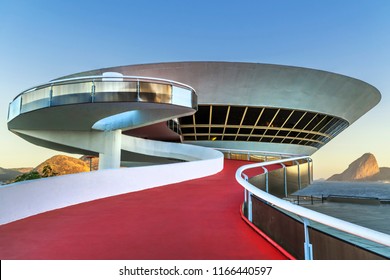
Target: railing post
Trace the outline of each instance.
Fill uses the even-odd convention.
[[[306,218],[301,218],[303,219],[305,240],[304,245],[304,252],[305,260],[313,260],[313,251],[312,244],[310,244],[310,241],[308,228],[309,222]]]
[[[52,105],[53,90],[53,86],[51,84],[49,94],[49,107],[53,106]]]
[[[95,100],[95,89],[96,91],[94,80],[92,80],[91,95],[91,102],[93,103]]]
[[[309,184],[311,184],[313,180],[313,160],[310,158],[307,159],[308,161],[309,168],[308,166],[309,173],[308,171],[309,177]]]
[[[24,94],[22,94],[20,99],[19,106],[19,114],[21,114],[22,110],[23,98]]]
[[[252,196],[251,192],[248,192],[248,219],[252,224],[253,219],[252,210]]]
[[[262,167],[264,171],[265,177],[265,184],[266,192],[269,193],[269,187],[268,180],[269,182],[268,177],[268,171],[263,165]]]
[[[244,188],[244,201],[246,205],[248,201],[248,193],[247,189]],[[244,180],[248,182],[248,176],[246,174],[242,173],[242,175],[244,178]]]
[[[137,81],[137,101],[140,101],[140,82],[138,78]]]
[[[301,176],[300,169],[300,165],[298,161],[293,161],[297,164],[298,172],[298,187],[300,191],[301,188]]]
[[[280,164],[283,166],[284,176],[284,187],[285,197],[289,196],[288,195],[287,182],[287,173],[286,166],[282,163]]]

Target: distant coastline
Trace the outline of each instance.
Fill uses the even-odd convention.
[[[321,197],[325,198],[318,200],[312,204],[309,202],[300,205],[306,208],[340,219],[388,234],[390,234],[390,225],[389,221],[390,213],[390,183],[376,182],[359,182],[314,181],[314,183],[292,195]]]
[[[316,181],[307,187],[294,193],[294,195],[306,196],[310,196],[327,197],[334,195],[341,196],[361,198],[374,198],[382,200],[390,200],[390,183],[378,182],[349,182],[327,181]]]

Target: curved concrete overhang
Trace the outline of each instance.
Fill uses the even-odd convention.
[[[136,129],[149,126],[153,129],[166,132],[167,137],[173,138],[175,134],[168,128],[174,119],[194,114],[197,109],[197,95],[192,87],[174,81],[155,78],[135,77],[125,76],[119,73],[108,72],[98,75],[56,80],[27,90],[18,95],[10,104],[8,115],[8,129],[28,141],[38,145],[66,152],[88,154],[99,154],[100,160],[99,169],[116,168],[120,166],[121,152],[123,146],[121,134],[132,129],[136,131],[127,135],[137,135],[144,132]],[[180,141],[180,136],[176,133],[176,141]]]
[[[14,118],[8,122],[8,128],[11,130],[25,129],[36,130],[40,129],[51,130],[88,131],[95,130],[114,130],[120,128],[124,130],[141,127],[154,124],[180,116],[190,115],[196,112],[196,109],[168,104],[145,103],[125,102],[108,102],[104,103],[85,103],[64,105],[60,106],[46,107],[24,113]]]
[[[172,62],[114,67],[94,70],[66,76],[24,92],[15,98],[10,106],[8,124],[9,129],[33,143],[56,149],[114,155],[119,159],[120,133],[150,139],[190,143],[217,148],[252,150],[262,150],[293,154],[312,154],[372,108],[380,101],[381,95],[376,88],[362,81],[342,75],[324,71],[299,67],[253,63],[219,62]],[[168,123],[177,118],[177,131],[171,129]],[[115,154],[111,149],[107,143],[116,143]],[[63,141],[63,137],[70,138],[69,142]],[[94,145],[101,140],[102,146]],[[96,134],[97,130],[107,134]],[[76,90],[73,84],[76,80],[77,84]]]
[[[22,129],[75,130],[97,130],[108,131],[118,129],[127,130],[161,122],[195,113],[197,108],[197,97],[194,90],[189,86],[169,80],[139,77],[127,77],[115,72],[107,72],[100,75],[89,76],[67,79],[58,79],[22,92],[10,104],[8,120],[8,126],[9,130]]]
[[[107,68],[84,72],[68,76],[65,78],[87,75],[96,75],[111,71],[118,72],[124,75],[137,75],[176,80],[191,86],[196,90],[198,97],[198,104],[232,104],[246,106],[259,106],[279,108],[288,108],[321,113],[342,118],[351,124],[377,104],[381,98],[379,91],[371,85],[360,80],[342,75],[325,71],[298,67],[278,65],[253,63],[221,62],[173,62],[171,63],[160,63],[124,66]]]

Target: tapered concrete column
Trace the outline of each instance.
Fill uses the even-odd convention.
[[[117,130],[111,131],[106,131],[102,132],[103,136],[102,147],[104,152],[99,153],[99,170],[105,169],[120,168],[121,152],[121,129]]]

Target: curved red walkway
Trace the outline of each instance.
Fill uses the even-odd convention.
[[[239,210],[243,199],[243,190],[234,179],[236,169],[247,162],[227,160],[223,171],[216,175],[204,178],[123,195],[98,200],[48,212],[0,226],[0,259],[166,259],[206,259],[286,259],[283,255],[252,229],[241,219]]]

